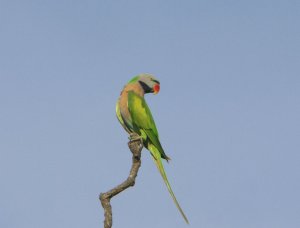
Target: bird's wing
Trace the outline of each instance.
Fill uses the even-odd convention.
[[[150,110],[144,98],[138,95],[132,91],[128,91],[128,106],[132,119],[133,127],[133,129],[134,127],[136,132],[140,132],[141,135],[145,134],[147,138],[158,150],[161,154],[161,157],[168,160],[169,159],[164,152],[164,151],[159,140],[159,137],[157,129],[153,118]]]

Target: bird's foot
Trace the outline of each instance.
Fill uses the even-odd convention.
[[[140,141],[141,143],[142,144],[143,144],[143,140],[141,136],[135,133],[131,133],[129,137],[130,142],[136,141]]]
[[[141,154],[141,150],[142,150],[144,145],[143,144],[143,140],[141,136],[135,133],[131,133],[128,138],[129,138],[128,147],[129,145],[130,150],[132,153],[135,159],[136,160],[140,160]]]

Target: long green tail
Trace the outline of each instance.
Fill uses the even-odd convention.
[[[162,162],[161,156],[159,152],[155,146],[153,145],[149,145],[149,148],[148,148],[152,155],[153,159],[154,160],[159,171],[167,187],[169,192],[172,197],[173,200],[176,205],[176,206],[180,212],[187,224],[189,224],[189,222],[186,216],[180,206],[174,194],[170,185],[164,169]]]

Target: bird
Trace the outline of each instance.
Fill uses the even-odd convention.
[[[190,224],[185,214],[179,204],[174,194],[169,182],[163,166],[162,159],[166,159],[167,163],[170,159],[166,154],[160,142],[158,131],[151,112],[144,98],[144,94],[150,93],[157,94],[160,90],[160,83],[152,74],[143,73],[134,77],[124,86],[116,105],[116,114],[120,123],[129,135],[129,140],[138,140],[140,139],[144,147],[149,150],[156,165],[175,204],[187,224]]]

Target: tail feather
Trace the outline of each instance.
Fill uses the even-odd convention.
[[[159,152],[155,147],[151,145],[148,149],[149,149],[152,155],[153,159],[154,160],[157,167],[167,187],[170,194],[171,195],[174,202],[176,206],[180,212],[187,224],[189,224],[189,222],[186,216],[180,206],[174,194],[170,185],[164,169],[160,153]]]

